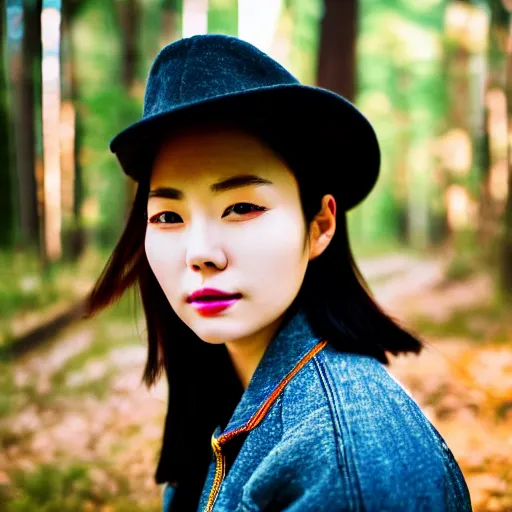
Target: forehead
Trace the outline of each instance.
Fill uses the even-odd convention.
[[[259,174],[260,176],[277,178],[279,174],[291,174],[283,160],[260,138],[240,128],[220,125],[208,125],[187,128],[164,139],[156,155],[153,165],[151,176],[151,185],[155,185],[170,181],[193,182],[197,184],[198,180],[210,181],[236,174]]]

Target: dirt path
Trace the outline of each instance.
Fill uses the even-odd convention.
[[[0,436],[4,449],[0,451],[0,483],[5,489],[20,486],[12,472],[17,469],[24,473],[36,472],[45,464],[39,478],[44,481],[44,472],[54,472],[55,487],[59,488],[67,478],[63,467],[73,464],[86,469],[83,485],[88,489],[77,502],[85,504],[85,510],[100,510],[104,512],[116,510],[157,510],[160,505],[160,490],[155,485],[153,477],[165,413],[165,391],[162,380],[158,388],[149,393],[140,381],[147,351],[138,334],[135,324],[117,319],[103,318],[86,322],[64,332],[46,350],[42,349],[23,358],[11,370],[10,402],[11,411],[0,420]],[[25,485],[21,499],[32,500],[36,508],[39,490],[27,490]],[[64,498],[53,497],[55,504],[64,505]],[[59,491],[51,488],[50,493]]]

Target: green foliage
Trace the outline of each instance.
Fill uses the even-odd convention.
[[[123,173],[115,157],[109,150],[108,143],[117,133],[141,117],[141,101],[134,98],[123,87],[120,80],[121,58],[121,34],[113,3],[99,0],[90,0],[75,21],[73,30],[74,52],[79,85],[77,108],[80,119],[82,135],[80,142],[79,162],[81,166],[85,203],[90,205],[83,211],[85,228],[91,233],[94,242],[105,248],[111,248],[117,239],[125,221],[129,179]]]
[[[134,507],[134,503],[129,499],[130,491],[130,485],[128,479],[124,476],[119,474],[107,464],[101,462],[96,464],[102,472],[106,472],[107,481],[98,483],[91,476],[95,466],[78,463],[68,465],[44,464],[37,466],[35,470],[29,472],[17,470],[11,472],[12,485],[8,487],[0,487],[0,503],[6,507],[1,509],[8,512],[75,512],[86,509],[95,510],[111,510],[115,512],[126,512],[136,510],[143,512],[158,512],[158,505],[138,506]]]
[[[418,316],[412,322],[417,332],[421,332],[422,336],[451,337],[459,337],[479,343],[483,342],[494,345],[509,344],[512,334],[512,327],[506,320],[512,313],[510,307],[496,299],[489,305],[472,307],[453,311],[448,318],[442,321],[435,321],[426,316]]]
[[[489,8],[490,13],[493,18],[493,24],[508,27],[509,21],[509,15],[503,4],[503,0],[485,0],[485,2]]]
[[[129,178],[123,173],[115,157],[108,149],[108,141],[120,131],[140,117],[140,106],[137,100],[129,97],[120,85],[113,85],[88,96],[84,100],[88,113],[84,117],[84,134],[83,139],[84,151],[82,163],[84,182],[84,193],[86,197],[90,197],[97,205],[97,215],[85,217],[86,224],[95,234],[95,241],[104,247],[112,247],[124,226],[126,217],[127,194]]]
[[[43,307],[55,301],[59,296],[59,291],[52,280],[46,280],[42,277],[38,253],[2,251],[0,255],[0,317],[3,321],[15,312]]]
[[[152,61],[160,49],[160,38],[163,36],[161,30],[163,13],[162,12],[163,1],[147,0],[139,0],[138,18],[139,22],[137,27],[139,43],[138,48],[139,54],[141,58],[137,59],[137,79],[141,81],[145,80],[149,71],[148,67],[148,63]]]
[[[7,417],[12,412],[15,407],[15,392],[16,388],[13,376],[12,368],[8,363],[0,362],[0,389],[2,389],[2,393],[0,393],[0,420]],[[2,432],[0,432],[0,439],[3,438]]]
[[[142,306],[140,296],[137,287],[132,287],[131,289],[127,290],[121,298],[109,308],[107,315],[111,319],[121,320],[132,319],[142,314]]]
[[[476,264],[472,255],[464,255],[460,254],[452,260],[448,266],[445,273],[445,278],[449,281],[462,281],[474,274],[477,269]]]
[[[453,242],[456,248],[456,252],[453,256],[446,270],[445,277],[448,281],[459,281],[464,280],[484,268],[485,257],[480,251],[475,242],[475,237],[472,230],[467,229],[453,234],[454,239]]]
[[[7,504],[6,512],[31,512],[35,510],[42,512],[75,512],[82,509],[84,502],[91,500],[93,496],[91,492],[91,483],[86,466],[76,465],[65,468],[48,464],[40,465],[34,472],[15,471],[12,476],[14,486],[17,492],[12,497],[4,494],[2,502]]]
[[[320,28],[322,9],[322,0],[290,0],[290,9],[293,25],[290,60],[293,71],[299,80],[306,84],[315,84],[320,33]]]
[[[389,237],[397,239],[402,238],[405,226],[403,212],[407,218],[409,242],[419,248],[424,247],[430,240],[433,199],[438,195],[432,177],[435,164],[431,149],[433,142],[445,127],[444,116],[447,103],[446,85],[443,69],[443,48],[444,0],[384,2],[365,0],[361,5],[358,47],[358,79],[359,89],[357,103],[373,124],[379,138],[382,156],[381,173],[378,183],[371,195],[359,208],[358,217],[359,236],[363,242],[372,243]]]
[[[50,309],[58,302],[71,304],[75,301],[84,297],[100,274],[110,255],[110,249],[98,250],[90,246],[79,261],[62,261],[49,266],[46,272],[42,273],[37,253],[17,253],[6,251],[0,253],[0,346],[10,343],[14,337],[12,326],[14,319],[21,320],[26,316],[36,315],[40,319],[36,324],[44,322],[46,317],[45,311]],[[115,304],[108,309],[107,316],[119,319],[132,318],[141,311],[136,288],[129,291]]]
[[[221,33],[236,36],[238,33],[238,0],[209,0],[208,5],[208,33]]]
[[[111,86],[119,81],[121,66],[121,34],[113,1],[95,0],[88,0],[79,11],[73,21],[73,43],[74,57],[78,83],[82,92],[95,92],[104,88],[107,84]]]

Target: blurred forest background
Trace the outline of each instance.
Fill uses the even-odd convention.
[[[0,5],[0,375],[0,511],[159,511],[161,493],[153,481],[166,407],[165,384],[149,391],[139,386],[146,353],[137,297],[126,297],[97,319],[81,321],[82,301],[104,265],[123,227],[134,189],[107,148],[109,140],[141,115],[146,75],[158,49],[179,38],[205,32],[237,35],[272,55],[305,83],[328,88],[352,100],[372,121],[380,139],[383,158],[379,183],[366,201],[349,213],[350,234],[356,257],[378,300],[427,342],[422,355],[396,358],[388,369],[400,381],[447,440],[468,481],[475,511],[512,511],[512,123],[512,0],[1,0]]]

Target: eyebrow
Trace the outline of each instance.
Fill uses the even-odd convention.
[[[269,185],[274,184],[270,181],[257,175],[239,175],[221,180],[211,185],[210,189],[214,194],[225,191],[250,186],[254,186]],[[178,200],[183,199],[184,193],[180,190],[168,187],[160,187],[149,191],[148,199],[152,197],[159,197]]]

